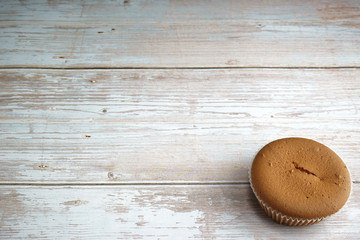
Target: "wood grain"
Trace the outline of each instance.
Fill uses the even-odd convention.
[[[335,0],[307,1],[264,1],[260,0],[250,1],[188,1],[155,0],[123,1],[56,1],[34,0],[32,1],[1,1],[0,6],[0,67],[40,67],[65,68],[102,67],[106,68],[143,67],[147,68],[182,67],[343,67],[353,66],[360,67],[360,0],[339,1]]]
[[[0,223],[0,238],[9,239],[29,238],[42,239],[177,239],[260,239],[320,239],[356,239],[360,233],[359,213],[360,202],[356,200],[360,197],[359,184],[354,185],[352,196],[345,207],[336,214],[317,224],[306,227],[290,227],[277,224],[267,216],[258,204],[248,184],[242,185],[189,186],[129,186],[51,187],[1,186],[0,201],[2,208]]]
[[[358,239],[360,234],[360,183],[360,165],[358,149],[360,142],[360,0],[278,1],[216,1],[130,0],[118,1],[108,0],[70,1],[20,0],[0,2],[0,239],[293,239]],[[324,143],[341,156],[352,174],[353,186],[352,194],[345,208],[325,221],[310,227],[293,228],[275,224],[260,208],[249,186],[247,173],[254,156],[262,146],[272,140],[290,136],[308,137]]]
[[[293,136],[312,138],[326,144],[341,156],[349,168],[354,182],[360,180],[360,164],[358,150],[360,142],[360,71],[356,69],[298,70],[281,69],[173,70],[139,70],[0,70],[0,157],[1,161],[0,182],[34,184],[44,183],[69,184],[98,183],[104,184],[121,183],[177,183],[248,182],[247,172],[253,158],[259,149],[268,142],[278,138]]]

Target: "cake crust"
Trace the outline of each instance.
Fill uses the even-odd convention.
[[[350,194],[351,188],[351,181],[349,172],[346,166],[339,156],[329,148],[324,145],[313,140],[302,138],[285,138],[271,142],[261,149],[256,156],[252,164],[251,171],[251,180],[253,189],[258,197],[260,199],[270,207],[290,217],[305,219],[314,219],[326,217],[338,211],[346,202]]]

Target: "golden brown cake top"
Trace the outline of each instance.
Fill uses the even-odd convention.
[[[254,159],[251,170],[251,179],[254,190],[260,199],[264,201],[267,205],[287,216],[308,219],[326,217],[338,211],[346,202],[350,194],[351,186],[351,179],[347,168],[344,163],[338,155],[326,146],[310,139],[298,138],[286,138],[271,142],[261,149]]]

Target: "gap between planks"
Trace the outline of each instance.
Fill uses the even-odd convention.
[[[221,185],[225,186],[230,185],[249,185],[249,182],[242,181],[234,182],[229,181],[227,182],[111,182],[109,183],[105,182],[91,183],[93,182],[73,183],[65,183],[67,182],[59,183],[41,183],[19,182],[0,182],[0,186],[182,186],[180,185],[189,186],[196,186],[217,185]],[[353,184],[359,184],[360,181],[352,181]]]
[[[78,183],[64,182],[60,183],[56,182],[48,182],[44,183],[38,182],[0,182],[0,186],[10,186],[14,185],[19,186],[148,186],[152,185],[157,186],[186,185],[195,185],[193,186],[200,185],[247,185],[250,183],[246,181],[230,181],[218,182],[216,181],[212,182],[210,181],[206,182],[188,181],[190,182],[184,181],[175,181],[153,182],[149,181],[145,182],[142,182],[131,181],[127,182],[82,182]]]
[[[71,66],[72,67],[60,66],[55,67],[53,66],[0,66],[0,70],[26,69],[27,70],[129,70],[171,70],[198,70],[196,69],[203,70],[210,70],[215,69],[213,70],[232,69],[241,69],[245,70],[250,69],[280,69],[308,70],[317,69],[321,70],[334,69],[351,69],[355,70],[360,69],[360,66],[347,66],[325,67],[308,67],[304,66],[290,67],[284,67],[254,66],[250,66],[244,67],[234,66],[218,67],[214,66],[210,67],[130,67],[132,66],[126,67],[109,67],[105,66],[85,67],[81,66],[77,67]]]

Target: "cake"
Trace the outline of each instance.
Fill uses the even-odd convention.
[[[340,210],[345,204],[350,194],[351,188],[351,181],[349,172],[346,166],[339,156],[329,148],[324,145],[313,140],[302,138],[284,138],[272,142],[263,147],[258,153],[253,161],[250,172],[250,183],[255,195],[261,206],[270,217],[280,224],[295,225],[308,225],[316,223],[333,214]]]

